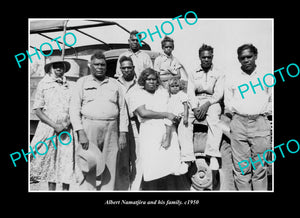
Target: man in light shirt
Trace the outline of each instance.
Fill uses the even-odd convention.
[[[106,74],[106,63],[105,56],[100,51],[91,56],[91,75],[84,76],[77,81],[70,104],[70,114],[71,122],[75,131],[77,132],[79,142],[84,150],[88,150],[90,143],[96,144],[103,154],[105,162],[105,169],[100,178],[101,181],[100,190],[114,190],[116,170],[116,162],[118,150],[122,150],[126,145],[126,132],[128,132],[128,116],[122,89],[116,79],[107,77]],[[95,180],[92,185],[88,184],[86,186],[93,190],[96,189]]]
[[[271,103],[272,89],[262,84],[261,80],[266,72],[263,72],[257,67],[255,62],[257,58],[257,48],[251,44],[244,44],[237,49],[238,59],[241,64],[241,69],[236,73],[226,75],[225,88],[225,114],[232,119],[230,123],[231,135],[231,141],[233,164],[233,168],[235,185],[238,190],[267,190],[267,171],[266,164],[263,157],[263,152],[271,148],[270,137],[270,124],[266,116],[273,113],[271,111],[272,107]],[[250,91],[244,94],[244,98],[243,99],[237,87],[243,84],[248,84],[250,83],[254,92]],[[241,163],[241,167],[245,167],[242,172],[238,163],[244,160],[249,160],[250,157],[253,163],[249,161],[249,165],[246,169],[245,161]],[[268,82],[268,84],[272,84],[272,82]]]
[[[127,137],[127,146],[123,150],[119,152],[117,163],[117,169],[116,190],[128,190],[128,189],[139,192],[142,180],[141,162],[139,152],[139,137],[138,132],[139,126],[139,122],[136,116],[133,112],[128,110],[129,121]],[[137,82],[135,78],[135,67],[131,58],[124,56],[120,56],[120,67],[122,74],[117,80],[120,84],[122,88],[126,101],[127,109],[129,109],[129,99],[133,94],[137,92],[141,89]]]
[[[193,149],[193,126],[191,121],[196,119],[200,121],[206,119],[208,127],[207,139],[205,149],[205,154],[210,157],[210,168],[217,171],[219,168],[218,160],[221,156],[219,149],[220,144],[223,132],[220,123],[221,108],[219,102],[223,96],[223,86],[224,78],[223,74],[214,67],[212,62],[213,58],[213,49],[211,46],[203,44],[199,50],[199,57],[202,64],[189,76],[188,89],[188,96],[190,100],[191,108],[193,112],[190,116],[188,126],[186,129],[182,129],[183,134],[188,138],[191,138],[190,142]]]
[[[123,75],[120,69],[120,58],[123,56],[130,57],[132,60],[135,67],[136,78],[138,79],[140,74],[144,69],[149,68],[153,68],[153,64],[149,55],[145,52],[141,50],[140,49],[140,45],[136,36],[137,32],[139,31],[133,30],[134,31],[130,32],[130,36],[128,40],[129,45],[129,49],[125,52],[120,55],[117,62],[116,71],[115,77],[119,77]]]

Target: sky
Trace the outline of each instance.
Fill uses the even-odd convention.
[[[273,21],[270,19],[254,19],[250,20],[242,19],[239,20],[235,19],[200,19],[200,17],[195,25],[189,25],[182,19],[181,23],[183,28],[180,29],[176,20],[172,21],[174,25],[174,32],[168,36],[174,39],[175,43],[175,47],[173,52],[173,56],[177,57],[187,70],[189,72],[197,67],[200,63],[198,53],[199,49],[203,43],[210,45],[214,48],[214,65],[226,73],[230,72],[232,69],[239,68],[240,65],[237,59],[237,48],[244,43],[251,43],[257,47],[258,51],[258,56],[257,63],[262,68],[266,70],[272,71],[273,63]],[[160,19],[154,19],[150,20],[114,20],[130,30],[136,29],[140,32],[142,31],[147,32],[147,28],[151,33],[155,32],[155,24],[159,29],[163,22],[170,19],[158,20]],[[159,38],[158,34],[154,34],[152,43],[149,35],[144,41],[150,45],[153,51],[161,51],[161,38]],[[169,32],[166,24],[166,28],[165,32]],[[194,22],[195,19],[191,19],[190,23]]]
[[[199,49],[203,43],[210,45],[214,48],[214,57],[213,62],[215,67],[226,74],[231,72],[240,68],[240,65],[237,59],[237,48],[244,43],[251,43],[257,47],[258,53],[257,65],[267,73],[273,72],[273,19],[206,19],[198,18],[197,20],[191,16],[187,21],[196,24],[190,25],[183,19],[179,19],[183,29],[180,29],[177,21],[171,18],[157,19],[100,19],[103,20],[115,21],[130,31],[135,30],[147,32],[147,28],[152,33],[156,32],[155,25],[159,28],[162,38],[157,34],[153,34],[153,43],[148,35],[144,41],[151,46],[151,50],[162,52],[161,45],[161,41],[164,36],[161,30],[161,24],[165,21],[170,21],[174,27],[174,31],[168,36],[174,39],[175,45],[173,55],[178,58],[187,70],[188,74],[196,68],[200,63],[198,53]],[[105,41],[127,43],[128,37],[128,33],[116,27],[102,27],[97,29],[85,29],[85,31],[99,37]],[[42,37],[37,38],[30,35],[30,44],[37,47],[48,40]],[[75,47],[87,43],[82,40],[77,32],[74,32],[78,38]],[[166,23],[163,27],[165,32],[171,32],[170,25]],[[72,19],[68,22],[79,22],[83,19]],[[54,38],[56,33],[52,33],[48,35]],[[97,41],[92,42],[97,44]]]

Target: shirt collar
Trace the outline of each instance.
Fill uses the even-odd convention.
[[[121,76],[117,78],[117,81],[121,83],[123,86],[125,83],[125,79]],[[136,79],[133,79],[133,83],[130,85],[128,89],[129,89],[135,85],[136,83]]]
[[[256,76],[259,72],[258,68],[256,67],[255,69],[250,75],[246,73],[242,70],[240,70],[242,75],[251,77]]]
[[[196,68],[196,72],[204,71],[202,67],[201,68],[201,64]],[[209,68],[209,71],[212,71],[214,66],[212,63],[210,70]]]
[[[117,78],[117,81],[121,83],[122,84],[124,84],[124,80],[122,76],[121,76]]]
[[[142,52],[140,51],[142,50],[138,50],[137,52],[134,52],[130,49],[128,49],[128,52],[132,55],[137,55]]]
[[[55,78],[51,76],[48,74],[46,74],[44,78],[44,82],[49,83],[55,82],[63,85],[67,83],[66,77],[64,76],[61,78]]]
[[[107,75],[103,81],[99,81],[98,79],[93,76],[93,74],[89,75],[91,76],[90,79],[91,80],[96,82],[100,84],[107,83],[109,81],[109,77]]]
[[[172,54],[169,56],[163,52],[164,53],[161,53],[162,56],[168,58],[173,59],[173,54]]]

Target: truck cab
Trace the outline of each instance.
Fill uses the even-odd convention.
[[[35,133],[39,120],[32,108],[37,86],[40,81],[45,75],[44,68],[46,63],[56,56],[63,56],[63,59],[70,62],[71,66],[70,70],[65,75],[67,79],[70,83],[75,83],[80,77],[91,74],[90,73],[89,63],[91,55],[98,51],[102,51],[106,58],[107,66],[107,70],[106,75],[113,78],[116,71],[117,62],[119,55],[129,49],[129,45],[126,43],[104,42],[96,30],[94,31],[95,35],[90,34],[91,29],[101,28],[109,26],[117,27],[120,32],[124,32],[128,35],[124,42],[129,38],[129,31],[117,23],[116,22],[96,20],[88,20],[85,22],[74,21],[69,23],[65,20],[39,20],[30,22],[30,32],[31,36],[30,45],[31,48],[38,48],[38,44],[34,46],[37,43],[41,44],[45,42],[44,40],[52,40],[61,32],[72,31],[76,34],[86,37],[84,42],[88,42],[88,39],[99,42],[95,44],[80,44],[70,47],[64,48],[65,44],[62,51],[58,49],[54,49],[51,56],[41,58],[43,59],[30,65],[30,141]],[[144,42],[143,43],[142,50],[148,54],[153,62],[159,54],[158,52],[151,51],[150,46]],[[43,53],[47,54],[51,52],[50,50],[43,50]],[[88,28],[90,32],[84,30]],[[115,32],[111,32],[111,34],[116,34]]]

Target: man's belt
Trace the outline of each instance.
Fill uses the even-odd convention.
[[[234,114],[242,117],[247,118],[250,120],[256,120],[258,117],[263,116],[265,115],[261,114],[255,114],[253,115],[241,114],[234,112]]]
[[[212,96],[212,93],[206,92],[208,91],[201,91],[195,90],[195,95],[198,96]]]
[[[106,121],[112,121],[118,119],[116,118],[99,118],[86,115],[82,115],[82,118],[85,119],[93,120]]]

